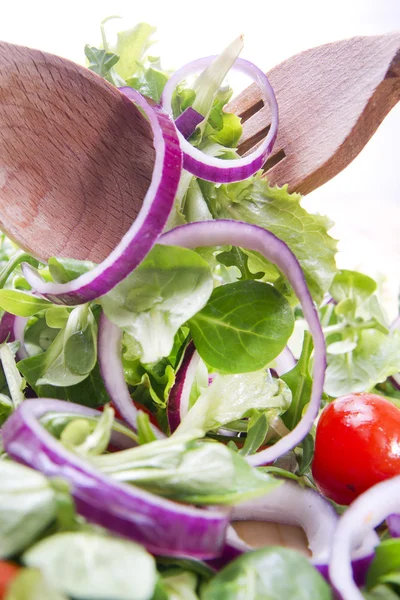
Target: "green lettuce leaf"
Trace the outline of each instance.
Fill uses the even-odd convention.
[[[4,459],[0,461],[0,558],[5,558],[13,556],[28,547],[51,522],[55,518],[56,508],[53,490],[45,477],[41,473],[12,461]]]
[[[352,351],[341,354],[330,355],[327,369],[324,388],[326,393],[335,398],[351,392],[357,392],[368,391],[377,384],[384,381],[388,377],[400,371],[400,331],[394,331],[387,335],[375,329],[367,329],[360,331],[356,348]]]
[[[276,547],[267,547],[259,550],[248,552],[233,561],[223,569],[202,589],[201,600],[265,600],[332,600],[332,591],[326,582],[316,569],[310,564],[309,560],[297,552],[286,548]]]
[[[169,355],[173,347],[175,335],[181,326],[205,305],[213,289],[213,280],[208,264],[194,251],[176,247],[155,246],[135,271],[109,293],[99,300],[108,318],[130,335],[137,341],[140,348],[140,359],[142,363],[153,363]]]
[[[269,230],[286,243],[300,262],[313,298],[319,303],[330,286],[336,270],[335,258],[336,242],[327,232],[333,226],[329,219],[320,215],[309,214],[301,205],[301,195],[288,193],[286,185],[281,188],[270,186],[264,177],[256,176],[246,181],[218,186],[201,181],[200,184],[214,218],[234,219],[256,224]],[[269,282],[279,279],[279,271],[257,254],[255,264],[249,264],[251,271],[266,271]]]
[[[157,575],[154,558],[139,545],[123,539],[92,532],[61,533],[48,537],[31,547],[23,556],[23,561],[28,567],[40,569],[50,585],[69,596],[83,600],[103,600],[108,597],[117,600],[150,600],[153,596]]]
[[[182,421],[174,435],[192,431],[199,428],[205,431],[213,430],[233,421],[240,419],[254,411],[270,411],[275,416],[287,410],[291,401],[291,393],[288,387],[280,380],[274,380],[268,376],[267,371],[265,369],[254,372],[233,375],[217,374],[209,387],[204,390]]]

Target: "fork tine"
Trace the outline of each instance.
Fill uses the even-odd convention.
[[[281,185],[287,183],[290,190],[305,194],[315,189],[333,177],[349,164],[362,149],[387,114],[400,99],[400,31],[391,34],[353,38],[307,50],[285,61],[270,71],[268,75],[278,100],[280,123],[277,140],[271,156],[264,167],[271,183]],[[259,88],[253,84],[228,105],[227,110],[243,116],[244,126],[239,148],[241,153],[249,153],[265,135],[268,124],[268,107],[261,107]]]

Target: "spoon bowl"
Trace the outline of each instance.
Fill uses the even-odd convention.
[[[42,261],[54,255],[100,262],[113,250],[137,216],[151,179],[155,155],[152,143],[152,133],[146,120],[134,104],[110,84],[94,73],[67,60],[39,51],[0,42],[0,228],[21,247]]]

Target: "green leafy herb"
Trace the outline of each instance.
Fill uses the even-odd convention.
[[[85,55],[88,60],[88,68],[102,77],[114,84],[114,79],[110,75],[110,71],[116,64],[119,60],[119,56],[115,53],[94,47],[86,44],[84,48]]]
[[[263,549],[249,552],[233,561],[215,576],[203,589],[201,595],[201,600],[252,600],[281,600],[285,599],[296,600],[332,600],[332,593],[327,583],[307,559],[295,551],[279,547],[268,547]]]
[[[251,272],[248,267],[249,256],[244,252],[240,248],[233,246],[230,251],[226,251],[221,253],[216,256],[217,261],[226,266],[229,267],[233,266],[238,268],[240,272],[240,277],[238,277],[238,280],[260,279],[264,276],[264,272],[261,271],[256,273]]]
[[[260,282],[249,280],[221,286],[214,290],[206,306],[196,314],[189,322],[195,346],[203,360],[214,368],[225,373],[241,373],[258,370],[275,358],[283,349],[293,330],[294,322],[293,313],[286,299],[273,287]]]

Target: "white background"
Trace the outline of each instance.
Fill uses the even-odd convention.
[[[83,47],[85,43],[98,44],[100,39],[99,22],[110,14],[124,16],[124,25],[131,26],[142,20],[156,26],[159,43],[151,52],[162,55],[164,68],[176,68],[194,58],[219,52],[239,33],[245,34],[245,48],[242,55],[266,70],[295,53],[316,45],[355,35],[372,35],[400,29],[400,0],[336,0],[332,2],[321,0],[239,0],[233,1],[187,0],[117,0],[75,1],[48,0],[10,1],[0,0],[0,39],[38,48],[67,57],[77,62],[84,62]],[[385,120],[372,140],[352,164],[336,178],[306,198],[306,206],[329,215],[337,224],[333,232],[340,240],[339,266],[359,268],[374,275],[381,273],[385,276],[384,291],[390,302],[389,311],[394,312],[400,280],[400,104]]]

